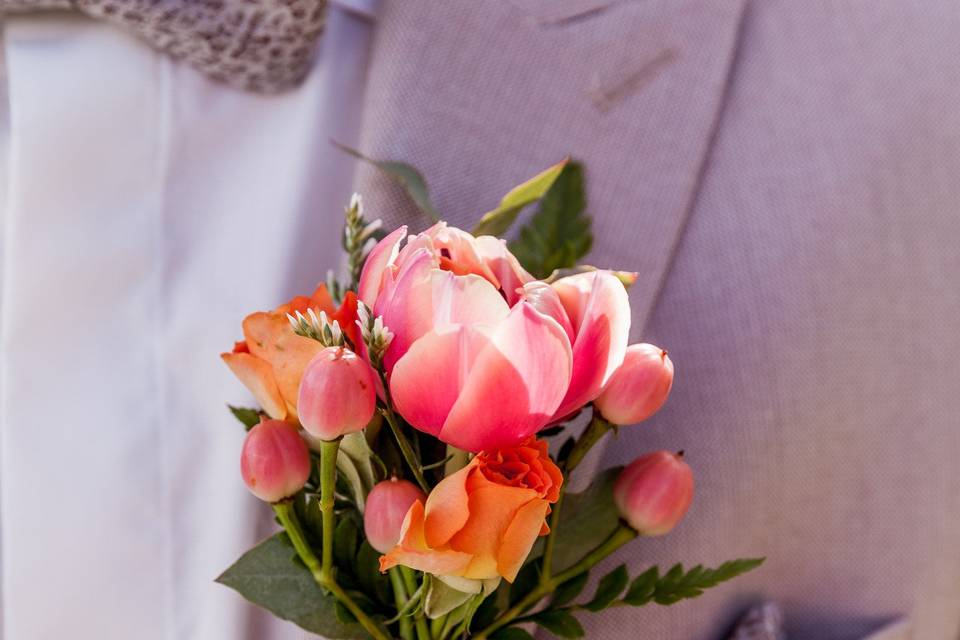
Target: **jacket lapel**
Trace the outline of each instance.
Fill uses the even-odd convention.
[[[632,293],[635,338],[641,333],[693,200],[722,105],[744,5],[742,0],[611,2],[600,0],[517,0],[513,2],[398,0],[383,4],[370,64],[361,149],[370,156],[410,162],[425,173],[436,208],[452,223],[468,228],[513,185],[568,154],[586,163],[589,207],[594,219],[596,241],[588,262],[641,273]],[[411,223],[415,229],[428,225],[395,184],[368,167],[360,167],[356,184],[374,214],[389,224]]]

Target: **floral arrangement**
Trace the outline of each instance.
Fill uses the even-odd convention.
[[[298,297],[272,311],[253,313],[243,320],[243,340],[221,358],[260,403],[260,409],[230,408],[248,430],[241,454],[241,474],[251,493],[271,505],[283,530],[248,552],[218,579],[276,615],[327,638],[523,640],[533,624],[567,639],[585,635],[576,616],[613,606],[670,605],[760,565],[762,559],[733,560],[715,568],[651,567],[631,579],[624,564],[601,576],[590,597],[581,597],[597,564],[633,539],[668,534],[682,520],[693,499],[695,480],[682,452],[659,451],[642,455],[625,468],[601,471],[583,493],[565,495],[571,477],[592,447],[616,429],[645,420],[664,405],[675,371],[666,351],[649,344],[628,344],[630,309],[627,290],[637,275],[576,265],[591,246],[590,220],[585,214],[581,166],[565,160],[514,189],[468,233],[440,222],[414,236],[404,226],[384,235],[378,222],[368,223],[356,195],[347,210],[344,237],[349,269],[344,286],[332,277],[309,296]],[[400,176],[416,202],[432,214],[422,179],[412,168],[394,163],[380,165]],[[539,201],[539,208],[510,244],[502,239],[524,208]]]

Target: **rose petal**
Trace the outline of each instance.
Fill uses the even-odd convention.
[[[498,556],[497,570],[508,582],[512,583],[530,552],[538,536],[544,533],[546,515],[549,511],[549,504],[544,500],[536,499],[530,501],[518,509],[512,521],[503,534]]]
[[[630,325],[630,312],[629,301],[624,285],[608,270],[578,274],[560,279],[552,285],[557,292],[576,333],[576,339],[573,346],[573,371],[568,391],[555,416],[560,419],[597,397],[611,375],[623,361],[626,351]]]
[[[466,523],[470,514],[468,507],[468,496],[466,488],[466,483],[469,475],[473,472],[475,467],[470,465],[443,479],[431,492],[427,499],[425,509],[425,535],[428,546],[436,548],[446,544]]]
[[[463,573],[472,558],[471,554],[450,550],[433,550],[428,547],[424,533],[424,507],[422,502],[418,501],[413,504],[405,517],[401,532],[401,542],[388,553],[380,558],[380,571],[384,572],[394,566],[401,565],[429,573],[441,575],[458,575]]]
[[[489,482],[479,474],[475,474],[476,485],[469,489],[469,512],[475,514],[482,514],[482,517],[473,517],[468,520],[464,527],[451,538],[449,544],[449,548],[471,554],[473,558],[463,574],[466,577],[478,579],[492,578],[498,575],[498,560],[501,541],[519,509],[529,502],[537,499],[536,492],[528,489],[504,486]],[[533,533],[539,532],[539,524]]]
[[[220,356],[234,374],[254,396],[264,411],[274,419],[284,419],[287,413],[286,406],[277,385],[272,368],[269,363],[247,353],[224,353]]]
[[[520,302],[511,310],[510,315],[495,328],[488,345],[471,361],[464,364],[469,370],[465,383],[439,435],[440,439],[463,449],[473,452],[516,444],[533,434],[547,423],[562,399],[570,381],[571,351],[567,336],[557,322],[541,314],[526,302]]]

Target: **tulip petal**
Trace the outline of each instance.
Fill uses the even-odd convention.
[[[480,327],[452,325],[445,330],[429,332],[414,343],[404,356],[397,361],[390,376],[390,386],[394,404],[402,416],[414,427],[435,436],[439,434],[444,422],[460,395],[463,382],[469,372],[468,368],[490,341]]]
[[[555,418],[562,418],[598,396],[609,378],[623,361],[626,351],[630,325],[630,309],[628,296],[622,283],[609,271],[597,271],[578,274],[560,279],[552,285],[557,292],[576,332],[576,339],[573,346],[573,372],[565,398],[556,413]]]
[[[424,505],[419,500],[413,504],[405,517],[401,532],[401,540],[397,546],[380,558],[380,571],[384,572],[394,566],[401,565],[429,573],[440,575],[461,575],[471,560],[471,554],[447,549],[440,550],[430,549],[426,542],[424,531]]]
[[[549,504],[546,500],[535,499],[530,501],[518,509],[512,521],[503,534],[498,556],[498,563],[497,570],[508,582],[512,583],[530,552],[538,536],[542,535],[545,525],[545,519],[549,509]]]
[[[399,246],[407,232],[407,226],[401,226],[378,242],[369,253],[363,267],[358,285],[358,298],[368,306],[372,308],[382,285],[383,275],[386,269],[395,259],[399,250]]]
[[[468,498],[466,483],[469,475],[474,470],[474,466],[467,466],[442,480],[431,492],[427,499],[425,509],[425,534],[427,545],[435,548],[446,544],[466,523],[469,517]]]
[[[440,439],[463,449],[474,452],[516,444],[533,434],[547,423],[560,403],[569,384],[572,358],[569,340],[560,325],[525,302],[519,302],[511,311],[508,317],[496,326],[487,346],[473,359],[461,391],[440,432]]]
[[[249,353],[224,353],[220,356],[234,374],[254,396],[265,412],[273,418],[283,420],[286,416],[287,412],[285,403],[275,380],[273,370],[269,363],[254,356]]]

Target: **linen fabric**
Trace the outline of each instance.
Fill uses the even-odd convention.
[[[653,0],[634,2],[519,0],[508,3],[402,1],[384,4],[372,54],[361,149],[373,157],[407,161],[423,170],[441,216],[467,229],[513,185],[568,154],[585,162],[595,241],[588,263],[640,272],[632,291],[633,336],[669,349],[677,377],[667,408],[642,426],[621,429],[619,438],[591,458],[594,468],[623,464],[649,449],[684,449],[697,477],[697,495],[686,519],[671,535],[630,545],[604,566],[627,562],[635,574],[651,563],[717,564],[734,556],[768,556],[762,569],[675,607],[617,608],[582,620],[591,638],[639,637],[705,640],[723,637],[746,608],[764,598],[781,603],[787,638],[834,640],[864,637],[893,622],[887,638],[956,639],[960,625],[960,477],[953,471],[960,453],[960,332],[960,114],[959,7],[948,0],[923,2]],[[394,183],[363,167],[355,183],[377,216],[418,229],[428,224]]]
[[[246,491],[238,464],[244,433],[224,404],[251,406],[252,400],[217,356],[241,337],[240,320],[251,310],[272,308],[297,293],[311,292],[337,254],[343,209],[349,198],[353,160],[331,147],[329,138],[355,145],[372,23],[333,4],[316,67],[300,88],[271,97],[228,89],[147,46],[117,27],[72,14],[6,16],[3,26],[3,88],[0,107],[0,546],[3,640],[89,639],[194,640],[304,638],[308,635],[287,622],[271,618],[213,579],[273,528],[268,509]]]

